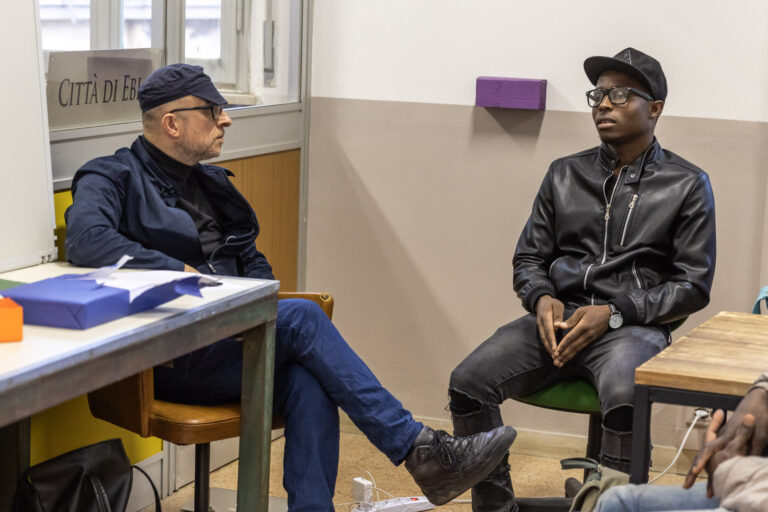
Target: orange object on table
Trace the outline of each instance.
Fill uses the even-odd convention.
[[[0,342],[21,341],[23,336],[23,308],[15,302],[9,298],[0,298]]]

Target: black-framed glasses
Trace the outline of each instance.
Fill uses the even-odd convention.
[[[643,91],[627,86],[617,86],[609,89],[605,89],[597,88],[586,92],[588,105],[593,108],[598,107],[602,102],[606,94],[613,105],[619,105],[627,103],[631,92],[649,101],[653,101],[653,97]]]
[[[209,104],[211,105],[184,108],[180,108],[169,111],[169,113],[173,113],[182,111],[205,110],[210,110],[211,116],[214,121],[218,121],[220,117],[223,110],[223,105]]]

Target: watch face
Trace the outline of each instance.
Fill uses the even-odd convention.
[[[610,316],[609,322],[609,326],[613,329],[616,329],[622,326],[623,322],[623,318],[620,313],[615,313]]]

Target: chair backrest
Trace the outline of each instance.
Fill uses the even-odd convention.
[[[88,394],[89,407],[93,416],[111,423],[136,433],[143,437],[151,435],[149,428],[149,416],[154,400],[154,384],[153,369],[149,369],[142,372],[92,392]]]

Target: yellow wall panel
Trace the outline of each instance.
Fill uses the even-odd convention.
[[[136,463],[162,451],[162,441],[156,437],[144,438],[104,421],[92,417],[88,408],[87,398],[83,395],[35,415],[31,418],[30,435],[30,463],[35,464],[77,448],[111,438],[121,438],[127,454],[132,463]]]

